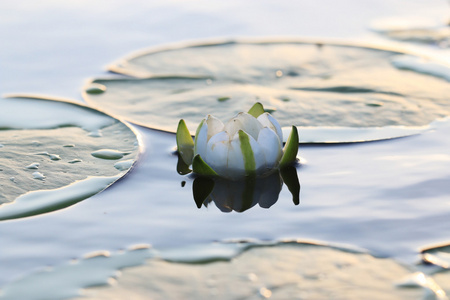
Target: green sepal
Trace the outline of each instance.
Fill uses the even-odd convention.
[[[252,175],[255,173],[256,165],[255,159],[252,147],[251,148],[250,138],[248,134],[242,130],[239,130],[238,133],[240,142],[240,146],[243,157],[246,175]]]
[[[206,176],[218,176],[218,174],[203,160],[199,154],[198,154],[194,157],[192,165],[193,172],[199,175]]]
[[[280,161],[280,167],[283,167],[292,163],[295,162],[298,151],[299,144],[299,140],[298,131],[296,127],[297,126],[292,126],[292,129],[287,141],[283,150],[283,155]]]
[[[193,159],[194,151],[194,142],[185,122],[182,118],[179,122],[176,135],[177,149],[182,158],[186,165],[190,165]]]
[[[284,183],[285,183],[292,195],[294,204],[297,205],[300,203],[300,184],[297,173],[297,169],[293,166],[291,164],[280,170],[280,174],[282,178]]]
[[[261,114],[265,113],[265,111],[263,106],[259,101],[252,106],[248,112],[248,114],[249,114],[256,118],[260,116]]]
[[[199,209],[212,192],[214,188],[215,182],[211,178],[205,177],[198,177],[194,180],[192,188],[194,201]]]

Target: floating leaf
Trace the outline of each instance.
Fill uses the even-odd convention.
[[[176,299],[180,293],[188,299],[201,299],[213,289],[221,295],[228,295],[224,299],[247,299],[249,295],[255,295],[249,299],[268,299],[292,299],[301,294],[314,295],[313,299],[330,299],[330,295],[337,295],[336,299],[422,299],[423,289],[401,289],[392,284],[400,278],[409,275],[410,269],[390,258],[377,258],[367,253],[355,252],[353,248],[336,247],[312,242],[292,241],[281,242],[259,241],[238,241],[226,243],[200,244],[160,250],[148,247],[139,246],[135,249],[109,253],[104,251],[87,257],[28,274],[8,284],[2,288],[4,299],[38,299],[63,299],[77,297],[85,299],[119,299],[128,298],[130,294],[136,299]],[[119,284],[110,285],[110,278],[116,278],[119,270],[122,276],[117,279]],[[199,285],[199,281],[208,283]],[[308,284],[296,284],[304,281]]]
[[[69,102],[35,97],[18,96],[0,99],[0,140],[3,146],[0,150],[0,174],[4,179],[0,187],[0,220],[24,217],[44,213],[63,208],[83,200],[103,190],[122,176],[131,168],[139,153],[137,136],[129,127],[115,118],[82,105]]]
[[[384,18],[373,21],[370,25],[372,30],[389,38],[401,41],[414,42],[419,43],[430,44],[434,46],[441,43],[444,47],[448,45],[448,40],[450,37],[450,30],[448,26],[448,22],[443,21],[438,18],[423,18],[415,16],[411,17],[397,16],[396,17]]]
[[[320,127],[306,127],[298,126],[299,138],[299,143],[348,143],[374,141],[388,139],[397,138],[419,134],[432,130],[438,124],[435,122],[429,125],[423,126],[395,126],[373,127],[332,127],[328,126]],[[283,130],[283,136],[286,137],[289,135],[291,128],[284,127]]]
[[[294,125],[298,127],[316,127],[315,136],[306,141],[301,138],[299,142],[345,142],[374,140],[374,134],[366,138],[361,130],[356,140],[348,139],[347,128],[389,128],[376,135],[376,139],[399,137],[397,129],[392,131],[390,126],[405,126],[401,136],[417,133],[415,129],[408,131],[409,126],[424,126],[436,119],[450,114],[450,105],[446,97],[450,92],[450,85],[441,78],[446,66],[439,67],[440,74],[429,76],[430,72],[438,69],[440,63],[431,61],[433,68],[426,68],[426,72],[418,68],[398,66],[399,56],[405,56],[403,51],[327,43],[307,43],[299,41],[280,42],[227,42],[184,46],[152,51],[128,58],[110,66],[110,70],[136,77],[124,79],[96,79],[86,85],[84,96],[87,102],[141,125],[173,132],[179,119],[185,119],[187,127],[192,131],[207,113],[223,119],[258,102],[269,108],[283,127]],[[336,127],[336,134],[331,140],[320,135],[323,127]],[[95,84],[105,86],[106,90],[98,95],[87,92]],[[344,131],[345,140],[340,139],[340,130]]]

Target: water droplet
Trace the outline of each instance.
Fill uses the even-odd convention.
[[[34,146],[38,146],[42,144],[38,141],[32,141],[32,143],[30,143]]]
[[[292,70],[290,71],[285,75],[292,77],[296,77],[299,76],[299,73],[295,71]]]
[[[83,161],[80,159],[74,159],[70,161],[67,162],[72,164],[76,163],[81,162]]]
[[[47,152],[40,152],[38,153],[33,154],[36,155],[40,155],[49,156],[49,153]]]
[[[128,160],[124,161],[121,161],[114,164],[114,167],[120,171],[124,171],[127,170],[133,165],[134,161],[132,160]]]
[[[40,152],[38,153],[33,154],[35,155],[39,155],[48,156],[51,160],[58,161],[56,160],[61,160],[60,156],[56,154],[50,154],[47,152]]]
[[[48,155],[50,159],[54,161],[61,160],[61,157],[59,155],[55,154],[50,154]]]
[[[91,94],[100,94],[105,92],[107,88],[104,85],[96,83],[92,83],[86,90],[86,93]]]
[[[82,258],[86,259],[89,259],[101,257],[110,257],[110,252],[105,250],[98,250],[100,251],[95,251],[87,254]]]
[[[37,172],[32,173],[34,179],[43,180],[45,180],[46,177],[41,173],[36,171]]]
[[[5,146],[1,144],[0,143],[0,148],[3,148]]]
[[[94,137],[102,137],[102,134],[100,130],[96,130],[91,132],[87,135],[89,136]]]
[[[372,102],[370,103],[366,103],[366,106],[375,107],[379,107],[385,105],[381,102]]]
[[[75,145],[73,144],[66,144],[68,145],[63,145],[63,147],[75,147]]]
[[[125,155],[126,155],[130,153],[125,153],[120,151],[108,149],[102,149],[91,153],[91,155],[97,158],[105,159],[116,160],[121,158]]]
[[[281,70],[277,70],[276,73],[275,72],[277,78],[279,78],[283,76],[283,72]]]
[[[259,294],[264,298],[270,298],[272,294],[271,290],[268,289],[264,287],[262,287],[261,289],[260,287]]]
[[[128,250],[131,251],[141,250],[150,249],[151,247],[151,245],[150,244],[146,244],[142,243],[144,244],[136,244],[129,247]]]
[[[10,179],[9,177],[10,181],[15,182],[15,177],[10,177]]]
[[[220,102],[223,102],[228,100],[232,98],[227,96],[226,96],[224,97],[220,97],[216,99]]]
[[[40,164],[38,163],[32,163],[24,168],[28,169],[38,169]]]

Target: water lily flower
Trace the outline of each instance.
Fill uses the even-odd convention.
[[[193,172],[202,175],[219,176],[232,179],[241,178],[247,176],[262,176],[282,167],[290,164],[295,161],[298,149],[298,135],[296,127],[292,125],[292,131],[283,150],[282,146],[283,140],[281,127],[274,117],[265,111],[261,103],[256,103],[247,113],[242,112],[224,124],[218,119],[210,115],[200,123],[197,129],[194,142],[183,120],[180,120],[177,131],[177,145],[180,156],[187,165],[192,165]]]

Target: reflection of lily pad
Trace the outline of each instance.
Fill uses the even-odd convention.
[[[98,111],[78,104],[41,98],[27,97],[13,97],[0,100],[0,144],[0,175],[2,179],[0,185],[0,220],[23,217],[51,211],[69,206],[101,191],[126,173],[139,153],[136,135],[128,126],[116,119]],[[115,159],[105,159],[91,154],[101,152],[116,153]]]
[[[87,101],[112,113],[122,116],[135,123],[150,127],[173,132],[179,119],[183,118],[192,132],[207,112],[221,119],[250,107],[256,100],[274,110],[273,114],[283,127],[291,125],[314,127],[332,126],[351,127],[421,126],[436,119],[450,114],[450,105],[446,98],[450,90],[446,80],[397,67],[392,61],[397,59],[403,52],[347,45],[288,42],[254,43],[245,42],[241,43],[222,43],[171,48],[147,52],[121,61],[111,66],[109,70],[136,77],[124,79],[96,79],[86,85],[84,96]],[[387,130],[376,139],[396,137]],[[403,135],[414,134],[418,131],[406,128]],[[89,92],[96,87],[102,86],[101,92]],[[318,135],[315,141],[327,142]]]

